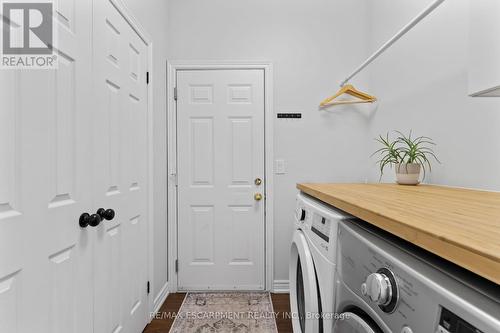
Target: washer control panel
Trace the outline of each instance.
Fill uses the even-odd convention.
[[[441,313],[439,323],[435,333],[483,333],[483,332],[467,322],[461,318],[445,308],[441,306]]]
[[[500,313],[500,305],[469,289],[464,292],[463,285],[403,250],[402,243],[396,246],[372,232],[357,226],[355,222],[347,222],[340,225],[338,240],[338,263],[337,270],[340,278],[345,287],[361,299],[364,303],[380,316],[381,320],[394,332],[411,333],[411,332],[424,333],[500,333],[500,320],[491,318],[491,313]],[[475,312],[480,313],[479,309],[490,314],[479,318],[470,315]],[[447,293],[442,292],[443,287],[455,296],[450,298]],[[454,307],[454,315],[446,309]]]
[[[297,197],[294,226],[302,231],[310,243],[311,248],[318,251],[332,264],[337,264],[337,238],[339,222],[353,218],[352,216],[304,194],[300,193]]]
[[[314,233],[325,242],[328,243],[330,242],[331,222],[330,220],[314,212],[311,230]]]
[[[354,292],[363,299],[366,304],[376,311],[395,332],[400,332],[405,325],[418,332],[432,332],[437,319],[438,305],[432,302],[432,298],[425,297],[426,291],[424,285],[411,274],[407,273],[398,263],[381,251],[360,240],[353,234],[346,232],[341,228],[341,233],[339,237],[340,249],[340,269],[344,283]],[[431,322],[430,318],[434,318]]]

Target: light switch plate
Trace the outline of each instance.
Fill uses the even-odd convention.
[[[275,160],[275,174],[284,174],[286,173],[285,164],[285,160],[283,159],[279,159]]]

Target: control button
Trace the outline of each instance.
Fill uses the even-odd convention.
[[[401,331],[401,333],[413,333],[412,329],[410,327],[406,326],[404,326]]]
[[[361,292],[363,296],[367,296],[367,287],[366,283],[363,283],[361,286]]]

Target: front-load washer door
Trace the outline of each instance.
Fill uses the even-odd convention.
[[[318,290],[314,265],[311,253],[305,237],[302,231],[296,230],[294,234],[291,249],[289,272],[290,286],[290,295],[293,331],[295,333],[315,333],[319,332],[319,303]]]
[[[332,332],[335,333],[383,333],[383,331],[370,320],[359,315],[351,312],[345,312],[340,314],[334,325]]]

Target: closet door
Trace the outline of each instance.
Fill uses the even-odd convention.
[[[89,75],[91,68],[91,4],[89,0],[59,0],[53,15],[60,36],[52,45],[59,60],[59,70],[1,70],[0,77],[0,176],[0,332],[17,333],[66,333],[70,332],[89,333],[93,331],[92,318],[92,232],[91,227],[79,228],[79,215],[91,208],[91,175],[89,171],[90,150],[90,80]],[[9,28],[9,23],[4,22],[3,29]],[[9,22],[14,26],[20,22]]]
[[[94,181],[94,208],[114,209],[115,215],[113,219],[102,221],[98,228],[95,250],[95,332],[141,332],[148,320],[147,283],[147,235],[148,151],[147,94],[146,74],[147,68],[147,47],[120,13],[108,0],[95,0],[94,5],[94,68],[95,72],[94,95],[96,102],[93,127],[94,151],[93,159]]]

